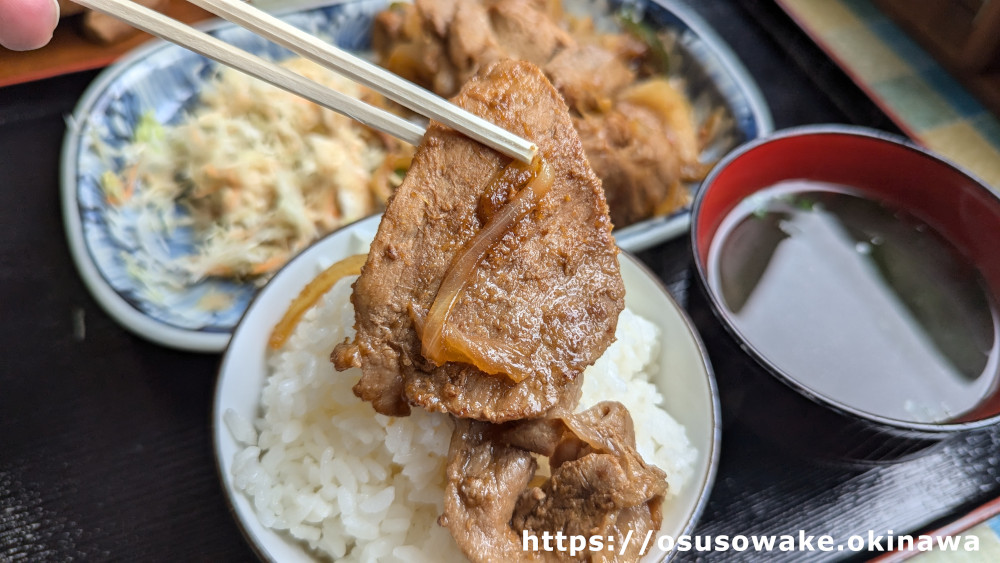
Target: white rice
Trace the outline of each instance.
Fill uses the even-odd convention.
[[[361,371],[336,372],[327,358],[334,345],[353,335],[353,312],[349,299],[353,277],[339,282],[304,317],[281,351],[268,359],[271,373],[261,395],[261,417],[252,424],[232,411],[224,414],[233,437],[245,447],[235,457],[232,469],[235,485],[251,499],[261,523],[303,541],[319,555],[346,561],[461,561],[463,557],[447,530],[435,523],[443,508],[446,457],[453,426],[448,416],[415,409],[410,417],[392,418],[376,414],[369,405],[356,398],[351,390]],[[658,345],[658,327],[626,310],[618,321],[617,341],[586,374],[581,410],[601,400],[619,400],[629,408],[635,422],[638,449],[645,459],[667,471],[671,495],[678,493],[690,475],[696,453],[687,440],[683,428],[658,406],[661,396],[649,379]]]

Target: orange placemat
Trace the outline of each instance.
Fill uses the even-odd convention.
[[[104,67],[132,48],[152,38],[149,34],[140,33],[122,42],[109,46],[98,45],[83,38],[77,30],[78,16],[62,19],[49,45],[36,51],[16,52],[0,47],[0,86],[27,82],[69,73]],[[184,23],[194,23],[214,16],[210,13],[183,0],[176,0],[169,3],[164,13]]]

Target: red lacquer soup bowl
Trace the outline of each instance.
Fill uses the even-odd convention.
[[[1000,199],[990,187],[957,166],[901,138],[868,129],[845,126],[812,126],[786,130],[739,147],[714,167],[694,201],[691,234],[696,290],[692,292],[691,310],[716,365],[726,418],[748,425],[782,445],[836,459],[863,462],[884,462],[910,457],[949,436],[1000,422],[1000,307]]]

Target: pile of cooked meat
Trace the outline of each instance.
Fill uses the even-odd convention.
[[[452,102],[537,144],[539,155],[531,165],[522,165],[441,125],[432,124],[415,154],[410,169],[388,205],[353,293],[356,337],[335,347],[332,359],[339,370],[360,366],[362,375],[353,391],[382,415],[406,416],[412,407],[450,414],[457,421],[449,452],[444,514],[439,519],[473,561],[512,561],[542,558],[569,559],[569,553],[523,551],[522,534],[558,533],[622,538],[659,529],[666,484],[664,472],[645,463],[636,451],[631,416],[620,403],[602,403],[575,415],[585,368],[597,360],[613,340],[618,317],[624,306],[624,291],[607,206],[600,183],[588,163],[567,108],[559,94],[534,64],[502,59],[473,74]],[[633,560],[640,556],[638,544],[627,552],[585,552],[574,559]],[[537,469],[541,458],[548,473]]]
[[[396,3],[376,17],[372,42],[381,65],[444,96],[453,96],[468,79],[497,60],[511,58],[530,62],[541,67],[567,103],[590,165],[602,181],[614,226],[622,227],[655,215],[667,214],[687,204],[689,195],[682,182],[702,179],[708,169],[698,158],[709,131],[698,131],[689,101],[656,67],[664,49],[626,33],[600,34],[586,21],[565,19],[558,0],[415,0],[414,4]]]
[[[622,404],[608,401],[577,414],[496,425],[459,418],[450,446],[444,513],[440,519],[472,561],[570,560],[611,561],[637,561],[642,554],[642,540],[626,542],[626,538],[644,538],[647,532],[660,530],[661,504],[667,488],[664,471],[645,463],[636,450],[632,419]],[[567,552],[524,551],[524,535],[539,538],[546,532],[581,537],[613,538],[601,551],[585,551],[573,559]],[[540,483],[533,482],[538,465],[532,453],[547,456],[551,475]]]

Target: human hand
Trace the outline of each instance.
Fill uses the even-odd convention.
[[[0,0],[0,44],[9,49],[19,51],[36,49],[48,43],[59,20],[59,6],[57,0]]]

